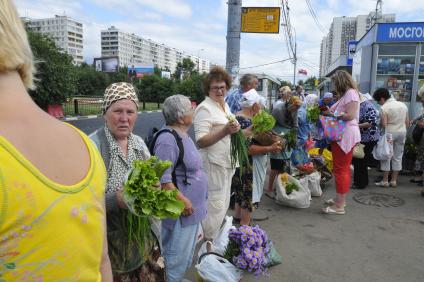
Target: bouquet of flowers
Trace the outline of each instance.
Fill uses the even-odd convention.
[[[255,274],[257,276],[266,272],[266,257],[270,250],[268,238],[265,232],[257,225],[253,227],[245,225],[236,228],[232,228],[229,232],[229,242],[223,256],[239,268]]]

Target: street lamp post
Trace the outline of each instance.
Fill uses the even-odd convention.
[[[295,35],[294,50],[294,55],[293,60],[294,68],[293,85],[295,88],[296,84],[296,73],[297,57],[297,38],[296,31],[294,27],[292,27]]]

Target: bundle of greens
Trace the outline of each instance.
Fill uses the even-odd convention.
[[[310,122],[315,123],[318,121],[320,113],[321,112],[319,107],[318,105],[314,105],[316,106],[307,107],[307,117]]]
[[[285,134],[284,137],[286,140],[286,147],[290,150],[292,150],[296,148],[297,144],[297,131],[296,129],[292,129],[288,132],[290,133]]]
[[[160,160],[156,157],[152,157],[147,160],[138,160],[134,161],[132,170],[124,187],[124,198],[132,211],[139,216],[152,216],[160,219],[169,218],[178,218],[183,210],[185,205],[177,199],[178,191],[177,189],[171,190],[162,190],[153,186],[158,183],[163,174],[172,164],[170,161],[164,161]]]
[[[276,121],[274,117],[262,109],[258,114],[254,115],[252,119],[253,129],[253,133],[256,134],[256,133],[270,131],[275,125]]]
[[[231,164],[234,169],[237,165],[237,162],[239,165],[240,173],[240,177],[242,177],[244,167],[249,166],[248,150],[247,146],[247,142],[246,138],[241,130],[239,130],[239,131],[233,134],[231,134],[231,144],[230,148]],[[237,122],[237,121],[234,116],[226,116],[230,123],[231,122]]]
[[[289,195],[294,191],[299,191],[299,187],[294,183],[287,183],[285,187],[286,193],[288,195]]]

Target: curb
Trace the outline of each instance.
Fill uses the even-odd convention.
[[[99,115],[95,115],[79,116],[72,116],[61,118],[59,118],[59,120],[64,121],[72,121],[81,120],[97,118],[104,116],[100,114]],[[154,110],[152,111],[139,111],[138,114],[147,113],[155,113],[162,112],[162,110]]]

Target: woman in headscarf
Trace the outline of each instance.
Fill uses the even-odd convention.
[[[138,111],[138,99],[134,88],[130,83],[120,82],[112,84],[106,88],[102,108],[105,126],[99,129],[90,136],[98,148],[104,161],[108,174],[106,190],[107,231],[109,247],[109,254],[112,266],[114,281],[165,281],[165,273],[163,259],[160,254],[159,240],[160,230],[157,222],[151,220],[151,232],[146,234],[143,242],[137,242],[133,237],[130,241],[128,230],[128,210],[124,200],[122,189],[128,173],[132,170],[133,161],[138,159],[145,160],[149,158],[150,154],[142,138],[133,133]]]

